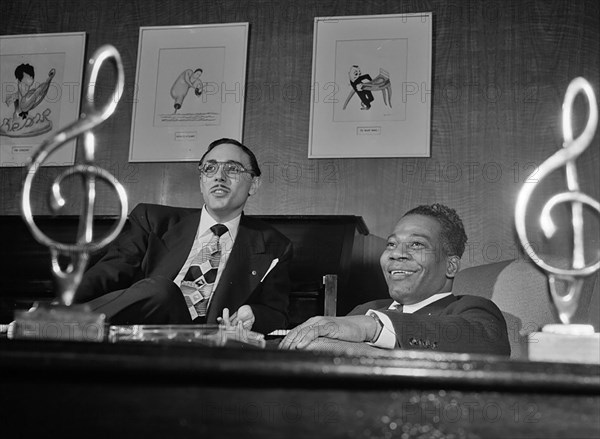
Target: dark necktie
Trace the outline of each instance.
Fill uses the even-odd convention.
[[[403,305],[401,304],[394,304],[393,306],[388,309],[399,311],[397,312],[403,313]]]
[[[221,257],[221,248],[219,242],[220,237],[229,230],[224,224],[216,224],[210,228],[214,235],[207,244],[203,245],[200,251],[193,260],[188,270],[181,283],[180,287],[184,295],[185,300],[193,320],[198,317],[205,316],[210,298],[213,292],[214,283],[216,278]]]

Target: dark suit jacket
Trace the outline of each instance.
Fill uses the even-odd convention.
[[[138,204],[129,216],[130,229],[119,236],[99,262],[92,266],[85,274],[77,294],[77,302],[86,302],[109,292],[127,288],[143,278],[159,275],[174,279],[179,272],[190,252],[200,220],[201,210],[149,204]],[[216,323],[216,319],[226,306],[233,314],[241,305],[250,304],[256,318],[253,331],[266,333],[274,329],[286,327],[290,285],[289,266],[292,255],[292,244],[286,237],[269,225],[259,220],[242,215],[237,235],[226,266],[211,300],[207,315],[207,323]],[[264,280],[260,282],[275,258],[280,260]]]
[[[358,306],[348,315],[361,315],[372,309],[382,312],[388,316],[394,326],[397,346],[402,349],[430,349],[450,352],[510,355],[510,348],[506,324],[501,312],[493,302],[482,297],[466,295],[460,296],[450,295],[431,304],[411,314],[407,314],[394,310],[387,310],[393,301],[389,299],[376,300]]]

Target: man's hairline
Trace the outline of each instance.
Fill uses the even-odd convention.
[[[235,147],[239,150],[251,161],[251,157],[243,148],[238,145],[234,143],[229,142],[225,142],[214,146],[213,148],[206,152],[200,161],[200,165],[204,164],[204,160],[208,154],[210,154],[212,151],[220,146],[226,145],[230,145]],[[251,164],[247,165],[243,163],[241,163],[245,168],[251,169]],[[252,169],[253,173],[254,172],[256,171]]]

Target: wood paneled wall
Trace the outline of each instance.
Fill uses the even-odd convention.
[[[600,91],[600,10],[597,0],[511,0],[463,1],[331,0],[197,1],[159,0],[83,1],[72,0],[10,1],[0,3],[0,33],[13,34],[86,31],[88,56],[105,42],[116,46],[124,58],[128,91],[134,89],[139,26],[250,22],[247,80],[254,90],[245,102],[244,142],[254,149],[263,165],[264,181],[260,192],[246,206],[249,214],[350,214],[363,216],[374,237],[386,237],[404,210],[423,203],[442,202],[456,208],[464,220],[470,240],[463,266],[518,257],[513,222],[516,195],[533,170],[561,146],[560,108],[567,85],[574,76],[585,76]],[[431,158],[412,159],[307,159],[313,30],[313,17],[420,12],[433,11],[433,64]],[[132,204],[143,201],[197,207],[202,201],[198,190],[196,166],[191,163],[128,163],[128,155],[133,93],[127,93],[114,116],[97,131],[99,163],[124,182]],[[597,134],[593,144],[577,163],[583,191],[597,199],[600,195],[598,175],[600,152]],[[16,214],[24,169],[1,169],[0,214]],[[541,183],[536,195],[538,206],[554,193],[566,189],[563,171]],[[101,189],[96,213],[115,214],[114,198]],[[592,252],[598,252],[598,222],[588,229]],[[60,170],[52,167],[42,171],[42,181],[47,181]],[[67,213],[76,213],[78,188],[71,191],[75,201]],[[579,105],[578,127],[585,118],[585,105]],[[36,193],[36,202],[42,207],[46,194]],[[553,247],[569,246],[564,239]]]

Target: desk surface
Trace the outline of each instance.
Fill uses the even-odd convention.
[[[0,401],[3,407],[4,427],[47,437],[69,437],[81,434],[85,426],[93,426],[92,436],[155,437],[199,437],[203,434],[222,437],[396,437],[404,433],[406,437],[598,437],[600,433],[600,366],[588,365],[523,362],[488,356],[397,351],[375,358],[233,347],[215,348],[188,345],[106,344],[0,340]],[[69,415],[73,422],[60,422]]]

